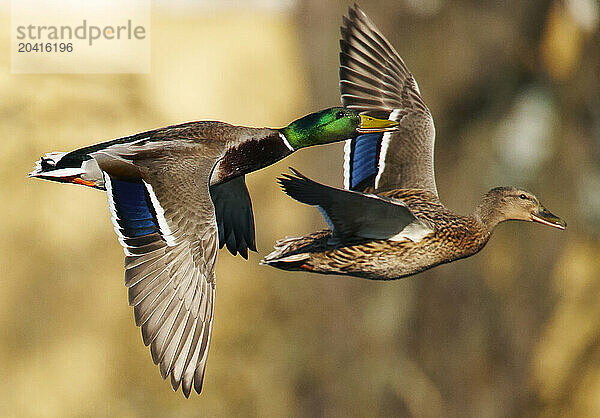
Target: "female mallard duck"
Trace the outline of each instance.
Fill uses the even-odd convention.
[[[361,111],[384,113],[400,124],[396,132],[362,135],[346,142],[344,178],[346,190],[326,186],[312,181],[292,169],[294,176],[287,175],[279,180],[285,192],[300,202],[319,207],[331,229],[299,237],[287,238],[277,242],[274,250],[262,263],[286,270],[303,270],[327,274],[343,274],[372,279],[391,280],[414,274],[438,265],[473,255],[483,248],[497,224],[507,220],[522,220],[538,222],[565,230],[566,223],[545,209],[532,193],[513,187],[498,187],[489,191],[472,215],[461,216],[447,209],[439,200],[435,184],[433,158],[435,125],[429,110],[422,99],[416,82],[395,50],[362,11],[356,5],[342,26],[340,82],[342,102],[346,107]]]
[[[220,122],[201,121],[166,127],[86,147],[67,153],[51,153],[42,158],[30,176],[57,181],[84,185],[106,190],[114,227],[125,252],[125,283],[128,288],[129,301],[134,307],[136,324],[141,327],[144,344],[151,345],[152,360],[159,365],[163,379],[170,374],[172,386],[175,391],[181,385],[186,398],[190,394],[192,382],[197,393],[201,391],[212,326],[217,250],[225,244],[234,255],[238,252],[246,258],[248,248],[255,251],[254,224],[251,203],[243,175],[274,163],[301,148],[353,138],[362,132],[380,132],[392,129],[398,123],[360,115],[357,111],[341,108],[332,108],[303,117],[282,129],[252,128],[232,125]]]

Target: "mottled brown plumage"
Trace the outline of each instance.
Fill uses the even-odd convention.
[[[326,274],[342,274],[378,280],[392,280],[415,274],[438,265],[471,256],[481,250],[488,241],[496,224],[508,220],[538,220],[531,217],[536,216],[554,226],[564,229],[566,223],[546,210],[533,195],[526,191],[510,187],[490,189],[472,215],[459,215],[446,208],[432,192],[420,189],[399,189],[378,193],[377,195],[405,205],[418,221],[430,228],[423,236],[383,239],[371,239],[359,236],[346,237],[344,241],[332,240],[332,230],[325,230],[298,237],[288,238],[278,241],[273,252],[264,258],[262,263],[286,270],[303,270]],[[288,176],[294,182],[296,177]]]
[[[454,213],[439,201],[434,176],[433,155],[435,132],[432,116],[422,98],[416,81],[394,49],[362,11],[356,6],[350,9],[341,31],[340,78],[341,99],[346,107],[374,114],[385,113],[390,119],[400,122],[397,131],[385,133],[379,138],[371,136],[348,141],[345,151],[345,190],[325,186],[310,180],[293,170],[294,176],[286,175],[279,180],[285,192],[298,201],[319,207],[331,229],[278,241],[273,252],[264,258],[262,263],[286,270],[303,270],[326,274],[343,274],[371,279],[390,280],[408,276],[436,266],[473,255],[484,247],[497,223],[509,220],[535,221],[563,229],[566,223],[546,210],[532,193],[513,187],[502,187],[491,189],[471,215],[465,216]]]

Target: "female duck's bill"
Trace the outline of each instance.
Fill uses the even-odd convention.
[[[566,221],[555,215],[549,211],[544,207],[541,204],[540,207],[536,212],[530,214],[531,221],[540,223],[563,230],[565,230],[567,225]]]

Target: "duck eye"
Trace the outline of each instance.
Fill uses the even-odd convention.
[[[342,111],[338,111],[335,116],[337,120],[338,119],[342,119],[340,118],[344,117],[344,113]]]
[[[524,194],[520,194],[520,199],[527,200],[527,196]]]

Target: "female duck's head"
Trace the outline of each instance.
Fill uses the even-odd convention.
[[[525,190],[513,187],[504,186],[506,187],[497,187],[489,191],[484,197],[482,202],[476,212],[482,221],[490,227],[494,227],[497,223],[509,220],[520,220],[536,222],[561,229],[566,229],[566,222],[546,209],[533,194]]]
[[[295,121],[286,127],[280,130],[287,140],[290,145],[296,150],[304,147],[340,141],[355,137],[363,133],[373,133],[391,131],[396,129],[398,122],[385,119],[379,119],[364,115],[355,110],[341,107],[334,107],[310,114]]]

